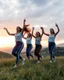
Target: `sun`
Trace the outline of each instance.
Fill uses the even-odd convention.
[[[11,47],[15,44],[15,40],[14,37],[0,37],[0,48]]]

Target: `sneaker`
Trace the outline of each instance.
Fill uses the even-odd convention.
[[[19,66],[16,65],[12,68],[17,68]]]
[[[44,57],[45,56],[42,56],[41,61],[43,61]]]
[[[36,63],[39,64],[41,62],[39,61]]]
[[[52,60],[50,60],[50,63],[52,63]]]
[[[22,60],[22,65],[26,64],[25,63],[25,60]]]

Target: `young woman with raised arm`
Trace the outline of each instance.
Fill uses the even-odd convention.
[[[50,29],[50,34],[44,32],[44,36],[45,35],[49,37],[48,40],[48,45],[50,56],[50,63],[52,63],[52,60],[53,58],[55,63],[56,59],[53,52],[55,48],[55,39],[57,35],[60,31],[59,26],[58,28],[58,24],[55,24],[55,27],[56,25],[58,32],[57,30],[56,34],[53,28]]]
[[[40,59],[42,59],[44,57],[40,55],[40,52],[42,48],[41,41],[41,39],[43,35],[43,27],[41,27],[42,33],[41,35],[40,32],[36,32],[36,35],[33,35],[34,39],[35,37],[35,49],[34,53],[36,57],[37,55],[38,61],[37,63],[40,63]],[[33,33],[34,31],[34,26],[33,28]]]
[[[16,58],[16,63],[14,67],[14,68],[18,67],[18,63],[20,58],[22,61],[22,65],[24,65],[24,61],[22,57],[21,58],[20,54],[24,46],[24,44],[22,40],[23,34],[25,32],[29,32],[27,29],[25,24],[26,20],[24,18],[23,24],[23,28],[22,28],[18,26],[16,29],[16,33],[10,33],[7,28],[4,28],[8,34],[8,35],[13,36],[15,36],[15,40],[16,44],[13,49],[12,52],[12,53]]]

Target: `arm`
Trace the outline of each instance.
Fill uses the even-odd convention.
[[[58,24],[55,24],[58,30],[55,34],[55,36],[60,32],[60,28],[59,30]]]
[[[25,28],[25,24],[26,20],[24,18],[23,22],[23,26],[22,33],[23,33]]]
[[[9,35],[14,36],[16,34],[12,34],[6,29],[8,28],[4,28],[8,34]]]
[[[44,32],[44,35],[48,36],[50,35]]]
[[[35,39],[36,38],[33,34],[34,30],[34,26],[32,29],[32,35]]]
[[[41,37],[41,39],[44,33],[44,30],[42,26],[41,28],[42,32]]]
[[[27,38],[23,36],[24,39],[28,39]]]
[[[24,18],[23,23],[23,28],[22,33],[23,33],[25,28],[25,24],[26,20]]]
[[[25,39],[26,39],[28,38],[23,36],[25,36],[25,32],[22,37]]]
[[[23,24],[23,32],[26,31],[24,32],[28,32],[32,31],[28,28],[26,27],[30,26],[25,24],[26,23],[26,19],[24,19]]]
[[[43,33],[44,35],[48,36],[50,35],[44,32]],[[43,31],[44,31],[44,30],[43,29]]]
[[[24,19],[23,24],[23,30],[25,27],[26,19]]]

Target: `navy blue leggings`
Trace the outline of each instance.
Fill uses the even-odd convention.
[[[20,41],[16,42],[16,44],[12,51],[12,53],[16,58],[16,64],[18,64],[19,59],[23,59],[22,58],[20,55],[21,52],[24,46],[23,42],[18,42]]]
[[[55,48],[55,43],[53,42],[49,42],[49,50],[50,56],[50,60],[52,60],[52,58],[56,58],[55,57],[53,52]]]
[[[32,56],[30,53],[32,48],[32,44],[27,44],[27,46],[26,53],[27,57]]]

